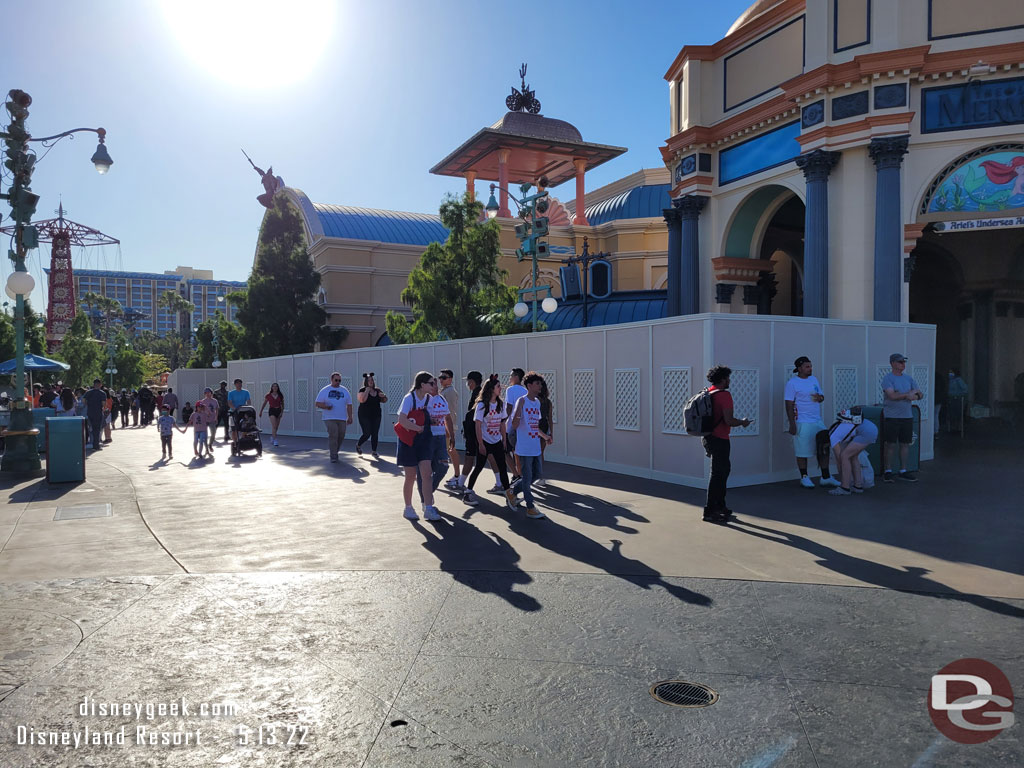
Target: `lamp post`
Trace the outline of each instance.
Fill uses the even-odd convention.
[[[32,102],[30,95],[18,89],[12,89],[5,104],[11,120],[5,131],[0,133],[6,147],[6,166],[13,176],[13,182],[7,194],[0,194],[10,204],[15,225],[14,240],[15,250],[9,250],[8,255],[14,263],[14,270],[8,278],[6,289],[8,296],[15,300],[16,355],[15,398],[12,404],[10,427],[6,435],[6,449],[0,464],[0,472],[18,475],[35,475],[40,473],[41,463],[36,444],[38,430],[33,427],[29,402],[24,397],[25,371],[25,328],[24,301],[36,285],[27,270],[25,260],[27,250],[38,247],[39,233],[30,223],[40,197],[31,191],[31,180],[37,157],[29,148],[29,142],[38,142],[48,148],[62,139],[80,132],[93,132],[99,136],[99,144],[91,159],[99,174],[105,174],[113,163],[105,147],[105,129],[78,128],[48,137],[34,138],[28,132],[26,122]]]
[[[212,362],[213,368],[221,368],[222,362],[219,358],[219,318],[218,316],[220,312],[219,305],[224,304],[224,296],[218,294],[217,298],[218,306],[213,319],[214,323],[213,335],[214,347],[214,358]]]
[[[119,372],[115,365],[115,351],[111,332],[111,328],[108,321],[107,334],[107,347],[108,357],[107,366],[104,372],[109,376],[109,386],[112,391],[114,387],[113,376]]]
[[[548,254],[548,245],[540,239],[548,234],[548,218],[542,215],[548,207],[547,179],[543,176],[538,183],[539,191],[533,195],[528,194],[532,187],[529,183],[520,184],[520,190],[523,195],[523,199],[518,199],[506,189],[495,184],[490,185],[491,194],[485,209],[488,219],[494,219],[497,215],[499,206],[494,194],[496,189],[503,191],[515,202],[523,222],[515,226],[515,234],[522,244],[516,252],[517,261],[521,261],[528,256],[532,259],[532,279],[529,287],[518,290],[519,300],[513,308],[514,314],[521,319],[531,310],[522,299],[527,296],[532,296],[532,331],[537,332],[538,302],[539,296],[544,293],[548,295],[539,303],[544,312],[549,314],[557,310],[557,301],[551,294],[551,286],[539,286],[537,282],[539,274],[539,258]]]
[[[582,264],[582,269],[583,317],[582,327],[588,327],[589,274],[589,266],[591,261],[604,257],[606,254],[590,254],[589,247],[588,238],[584,235],[582,252],[581,254],[572,256],[562,261],[563,264],[574,265],[578,263]]]

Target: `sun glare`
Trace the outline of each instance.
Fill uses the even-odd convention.
[[[298,82],[309,76],[323,54],[335,24],[335,0],[325,0],[165,0],[161,5],[167,26],[192,60],[217,77],[233,85],[255,89],[280,86]]]

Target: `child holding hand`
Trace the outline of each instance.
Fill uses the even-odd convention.
[[[191,414],[185,427],[178,428],[180,432],[185,433],[190,425],[194,432],[194,438],[193,445],[194,453],[197,458],[212,458],[212,454],[207,443],[207,427],[208,423],[207,419],[206,408],[203,401],[196,402],[195,411]]]

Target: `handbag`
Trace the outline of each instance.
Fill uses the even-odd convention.
[[[421,434],[408,429],[396,421],[394,425],[394,430],[399,440],[405,445],[412,446],[417,436]],[[407,415],[408,418],[419,426],[424,426],[426,419],[426,409],[431,396],[427,395],[422,408],[413,408]],[[415,394],[413,403],[415,404]]]

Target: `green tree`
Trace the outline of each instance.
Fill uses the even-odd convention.
[[[13,318],[5,312],[0,314],[0,362],[13,359],[16,353],[16,342]]]
[[[104,353],[102,345],[94,339],[88,316],[80,311],[76,316],[64,337],[57,357],[72,366],[63,376],[63,381],[72,386],[90,386],[93,379],[100,378]]]
[[[139,387],[143,381],[143,356],[132,348],[126,329],[120,328],[112,340],[114,347],[114,366],[119,372],[113,376],[115,389],[126,388],[130,389]]]
[[[26,299],[24,303],[25,335],[25,348],[27,353],[46,356],[47,352],[45,317],[37,314],[33,309],[30,302]]]
[[[413,343],[447,338],[454,339],[488,335],[497,332],[510,332],[513,328],[511,311],[516,299],[516,291],[505,283],[508,274],[498,267],[500,251],[498,222],[481,220],[482,204],[468,195],[461,198],[447,195],[440,208],[440,220],[449,231],[446,243],[430,243],[410,277],[401,295],[402,301],[412,308],[413,318],[411,324],[403,313],[389,311],[386,319],[388,334],[394,343]]]
[[[321,349],[334,349],[340,344],[346,333],[326,328],[327,314],[314,300],[322,281],[307,252],[300,214],[282,194],[274,197],[274,207],[268,210],[260,232],[256,259],[245,290],[234,293],[231,297],[237,308],[237,317],[241,330],[237,343],[237,353],[244,357],[252,358],[312,352],[318,343]]]
[[[158,299],[158,306],[164,307],[176,315],[177,323],[176,323],[179,334],[183,333],[185,329],[191,327],[191,316],[195,309],[195,305],[180,295],[177,291],[167,290]]]
[[[143,382],[158,379],[160,375],[171,370],[169,362],[163,355],[151,353],[145,353],[141,355],[141,376]]]
[[[241,331],[237,325],[228,321],[222,312],[217,311],[215,317],[205,321],[198,326],[195,333],[196,345],[188,364],[188,368],[211,368],[216,350],[221,361],[225,361],[238,358],[237,347],[238,341]],[[215,322],[218,329],[218,345],[215,351],[214,338],[214,330]]]

